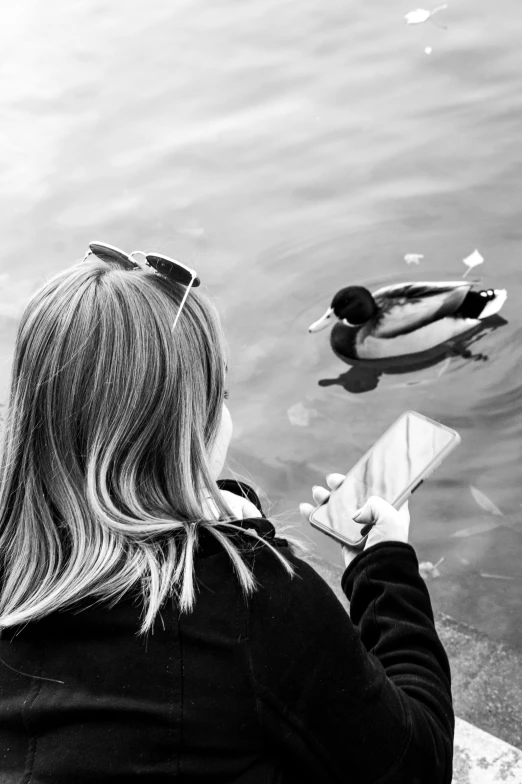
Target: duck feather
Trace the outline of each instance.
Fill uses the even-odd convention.
[[[378,315],[363,328],[363,332],[371,333],[374,338],[389,339],[405,335],[454,314],[458,309],[473,286],[467,281],[453,282],[444,282],[406,283],[399,286],[386,286],[374,292],[373,297],[379,309]]]
[[[360,359],[381,359],[424,352],[433,348],[476,328],[482,322],[474,319],[458,319],[447,317],[425,325],[421,328],[397,335],[391,340],[378,337],[364,326],[357,332],[353,341],[352,355]],[[338,353],[343,354],[343,349],[339,344]]]

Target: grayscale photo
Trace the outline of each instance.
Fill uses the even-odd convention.
[[[453,0],[420,8],[406,0],[47,0],[4,3],[0,33],[0,182],[3,249],[0,267],[0,784],[522,784],[522,308],[522,6],[519,0]]]

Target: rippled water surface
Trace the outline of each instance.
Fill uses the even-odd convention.
[[[416,4],[322,0],[209,0],[81,2],[23,0],[11,5],[0,31],[2,268],[0,310],[4,394],[18,315],[29,295],[51,274],[79,259],[92,238],[124,247],[160,250],[194,265],[221,308],[231,346],[231,407],[236,429],[230,465],[265,491],[273,516],[298,522],[297,506],[328,471],[345,471],[404,409],[414,409],[458,429],[463,443],[413,499],[411,535],[422,562],[444,560],[430,586],[436,608],[521,647],[522,484],[520,480],[522,409],[520,356],[522,343],[521,221],[522,17],[519,0],[453,2],[437,18],[440,24],[406,25],[402,16]],[[353,283],[375,287],[405,280],[458,280],[465,270],[461,260],[477,247],[486,261],[471,273],[485,286],[508,288],[504,326],[482,334],[470,348],[471,356],[456,356],[414,372],[382,374],[373,384],[354,384],[350,369],[332,353],[327,332],[309,336],[306,328],[323,313],[337,289]],[[338,546],[304,525],[301,529],[324,556],[339,561]],[[483,493],[503,515],[482,508],[469,486]],[[419,266],[405,264],[405,253],[425,254]]]

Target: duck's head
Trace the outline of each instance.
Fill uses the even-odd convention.
[[[358,327],[371,320],[378,313],[378,308],[372,295],[366,288],[358,286],[349,286],[338,291],[334,297],[329,308],[323,316],[309,327],[309,332],[317,332],[331,324],[333,316],[342,321],[348,326]]]

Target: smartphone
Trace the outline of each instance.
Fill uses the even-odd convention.
[[[398,509],[441,463],[460,442],[460,436],[455,430],[413,411],[405,411],[347,474],[341,485],[331,492],[329,499],[314,510],[310,517],[311,525],[342,543],[362,548],[372,526],[358,524],[351,518],[371,495],[379,496]]]

